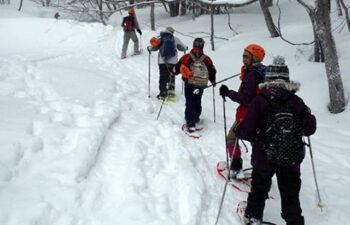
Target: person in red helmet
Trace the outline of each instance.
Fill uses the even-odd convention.
[[[131,7],[128,11],[128,16],[124,17],[122,22],[121,25],[123,27],[124,35],[122,51],[121,56],[122,59],[126,58],[126,56],[128,45],[131,38],[134,43],[134,54],[136,55],[140,54],[139,45],[139,40],[136,34],[135,30],[141,35],[142,35],[142,31],[141,31],[135,14],[135,10]]]
[[[251,44],[246,46],[243,52],[243,65],[241,68],[241,73],[240,77],[241,83],[238,91],[231,90],[225,85],[220,86],[220,95],[223,97],[229,97],[233,101],[238,103],[239,105],[236,110],[235,121],[231,127],[227,136],[227,146],[230,158],[234,157],[230,166],[230,178],[242,178],[243,174],[242,169],[243,164],[241,156],[241,150],[237,140],[236,144],[236,138],[235,131],[239,123],[241,123],[247,114],[248,112],[248,107],[252,100],[258,93],[258,84],[263,82],[265,74],[266,67],[261,63],[265,56],[265,52],[264,48],[257,44]]]

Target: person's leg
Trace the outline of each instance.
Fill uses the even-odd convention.
[[[123,43],[122,49],[121,58],[125,58],[127,53],[128,44],[130,39],[130,35],[128,34],[131,32],[124,32]]]
[[[130,34],[131,38],[134,43],[134,54],[140,54],[139,47],[139,40],[135,31],[134,31],[130,32]]]
[[[170,79],[169,80],[168,87],[168,91],[169,95],[175,95],[175,77],[174,77]],[[170,71],[172,71],[174,66],[176,65],[171,64],[167,64],[168,71],[167,72],[167,73],[170,78]]]
[[[277,177],[278,187],[280,192],[281,198],[281,207],[282,211],[281,216],[286,221],[287,225],[304,225],[304,219],[302,215],[302,210],[300,204],[299,196],[301,185],[300,172],[285,172],[283,173],[277,173]]]
[[[195,128],[196,118],[196,114],[195,116],[196,110],[195,108],[196,96],[193,95],[194,88],[186,84],[185,85],[185,97],[186,101],[185,106],[185,118],[188,128]]]
[[[247,206],[245,212],[245,218],[250,219],[250,218],[254,218],[260,220],[264,219],[263,218],[263,213],[265,205],[265,201],[268,197],[268,193],[270,189],[272,181],[273,172],[263,171],[253,168],[252,175],[251,190],[248,196],[247,202]]]
[[[228,142],[227,146],[230,158],[234,157],[230,168],[232,170],[231,177],[233,177],[234,178],[241,170],[243,166],[243,161],[241,157],[241,150],[237,139],[236,136],[235,131],[239,123],[236,120],[233,125],[231,127],[228,133],[227,138],[227,142]],[[237,144],[236,141],[236,139],[237,140]],[[235,145],[235,143],[236,144],[236,148]]]
[[[166,97],[167,93],[167,83],[169,82],[169,78],[168,71],[166,65],[167,64],[159,64],[159,91],[160,91],[159,95],[163,96],[161,97]]]
[[[198,93],[194,94],[193,93],[194,105],[194,119],[195,123],[198,123],[200,121],[200,117],[202,110],[201,100],[202,98],[203,93],[203,89],[198,89]],[[196,90],[195,88],[192,90]]]

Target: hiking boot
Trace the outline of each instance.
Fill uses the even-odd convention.
[[[187,131],[190,133],[192,133],[196,131],[196,130],[195,126],[188,126]]]
[[[262,223],[262,221],[258,219],[254,218],[250,218],[244,217],[244,220],[243,218],[245,225],[261,225]]]
[[[164,100],[166,98],[166,94],[164,93],[160,93],[157,95],[157,99],[160,100]]]
[[[168,90],[168,95],[171,96],[175,96],[175,90]]]
[[[136,51],[135,50],[134,55],[140,55],[141,53],[141,51]]]
[[[127,57],[125,56],[121,56],[121,59],[125,59]]]
[[[234,159],[233,158],[232,163],[230,167],[230,174],[229,179],[243,179],[244,177],[244,175],[242,169],[242,158],[236,158],[238,159]]]

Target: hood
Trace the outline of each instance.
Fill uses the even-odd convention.
[[[259,62],[257,63],[255,63],[251,65],[247,68],[247,72],[251,71],[255,71],[259,74],[260,80],[261,81],[263,81],[265,77],[266,71],[266,66]]]
[[[293,81],[287,82],[283,80],[279,79],[271,81],[269,81],[259,84],[259,88],[260,88],[262,94],[266,96],[270,99],[276,101],[284,101],[286,100],[292,95],[298,91],[300,87],[300,83],[298,82]]]
[[[203,50],[204,49],[198,48],[192,48],[190,52],[191,53],[197,58],[201,57],[204,53]]]

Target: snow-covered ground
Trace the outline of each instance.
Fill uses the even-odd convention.
[[[215,124],[212,89],[207,89],[203,97],[203,124],[205,128],[200,139],[195,140],[188,137],[179,129],[184,122],[184,98],[181,92],[181,78],[177,78],[177,102],[164,106],[160,118],[156,119],[161,104],[155,98],[158,92],[158,69],[156,53],[151,56],[151,98],[148,98],[148,86],[149,56],[146,50],[150,38],[170,24],[176,29],[175,33],[188,47],[192,45],[193,37],[205,37],[207,54],[211,56],[218,71],[217,76],[219,80],[239,72],[243,48],[252,42],[261,44],[267,53],[264,63],[268,65],[276,54],[284,56],[289,66],[291,79],[300,81],[302,85],[299,93],[317,117],[318,127],[316,134],[311,137],[315,163],[322,201],[326,205],[322,212],[316,206],[317,200],[310,158],[308,153],[302,167],[303,184],[300,197],[307,224],[348,224],[350,198],[347,192],[350,181],[349,169],[350,165],[350,114],[348,108],[342,113],[334,115],[327,112],[328,87],[324,64],[309,62],[313,46],[291,46],[278,38],[270,39],[258,3],[237,9],[230,15],[231,24],[239,34],[235,35],[228,27],[226,15],[215,15],[215,34],[228,40],[216,39],[216,51],[211,51],[209,37],[209,16],[202,16],[193,21],[190,15],[173,18],[168,17],[161,6],[157,8],[157,32],[149,30],[149,9],[136,10],[143,33],[141,38],[144,54],[120,60],[123,32],[119,25],[123,15],[119,14],[113,17],[110,25],[81,23],[63,18],[59,20],[53,19],[54,10],[46,9],[25,1],[22,11],[18,13],[16,0],[10,5],[0,5],[0,207],[0,225],[7,225],[164,225],[214,225],[225,182],[217,176],[215,169],[217,162],[225,159],[223,103],[215,88]],[[306,11],[295,2],[285,0],[281,2],[283,35],[293,42],[308,42],[312,40],[312,31]],[[347,50],[350,43],[349,32],[334,31],[346,95],[348,98],[350,83],[350,54]],[[239,202],[246,200],[247,194],[228,188],[219,224],[241,224],[236,212],[236,207]],[[281,225],[279,198],[275,181],[270,194],[275,198],[267,201],[264,219]],[[236,104],[227,100],[226,107],[228,127],[233,123]],[[239,79],[224,82],[233,89],[238,89]],[[249,152],[244,155],[244,167],[249,167]],[[278,10],[274,7],[271,11],[277,20]],[[333,12],[335,26],[340,23]],[[129,53],[133,46],[130,42]]]

